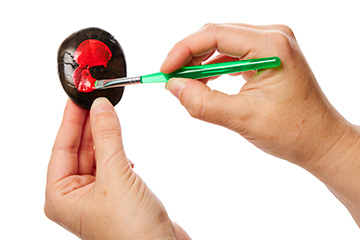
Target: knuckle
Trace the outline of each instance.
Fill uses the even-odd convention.
[[[199,98],[198,98],[194,101],[193,101],[191,105],[188,109],[189,114],[194,118],[202,120],[203,116],[203,114],[205,106],[203,99]]]
[[[121,136],[121,133],[119,128],[115,126],[99,126],[94,132],[97,138],[104,139],[112,138]]]
[[[292,51],[294,47],[293,40],[286,34],[281,31],[274,31],[270,33],[270,37],[272,43],[273,42],[278,49],[279,47],[281,51],[284,51],[288,53]]]
[[[214,26],[214,23],[207,23],[203,25],[202,29],[210,28],[213,24]]]
[[[289,26],[285,25],[278,25],[280,31],[281,31],[289,37],[290,37],[294,38],[295,36],[293,31]]]
[[[279,24],[275,24],[273,25],[269,25],[269,28],[273,30],[274,31],[278,31],[283,33],[289,36],[290,37],[294,36],[293,30],[288,26],[287,25]]]
[[[225,25],[224,24],[212,23],[209,23],[205,24],[202,28],[202,30],[209,31],[219,31],[221,29],[225,27]]]

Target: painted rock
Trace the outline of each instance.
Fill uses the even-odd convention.
[[[96,28],[87,28],[74,33],[63,41],[59,48],[57,57],[59,78],[63,88],[72,101],[84,108],[89,109],[96,98],[101,97],[106,97],[114,106],[120,101],[124,91],[124,87],[113,88],[101,90],[94,90],[94,84],[96,80],[126,77],[126,63],[124,54],[120,45],[112,35],[102,29]]]

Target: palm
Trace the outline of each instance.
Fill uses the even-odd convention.
[[[168,217],[165,209],[160,201],[149,189],[139,176],[132,170],[131,165],[127,159],[122,148],[120,129],[116,129],[117,124],[109,122],[103,125],[115,131],[111,132],[107,129],[98,129],[93,114],[91,118],[88,111],[77,107],[73,102],[68,102],[64,115],[64,119],[55,142],[49,166],[45,210],[48,216],[81,238],[88,239],[112,239],[116,236],[121,239],[144,239],[144,233],[150,238],[174,233],[182,239],[189,239],[187,235],[179,226],[172,223]],[[110,139],[110,142],[100,141],[98,134],[105,134],[106,140],[109,140],[109,136],[117,139]],[[110,114],[102,117],[102,121],[107,121],[114,116]],[[111,123],[116,127],[110,127]]]

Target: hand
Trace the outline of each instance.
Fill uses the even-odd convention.
[[[290,161],[304,168],[323,181],[326,185],[348,209],[360,227],[360,174],[358,170],[360,165],[360,132],[358,128],[345,120],[328,101],[319,86],[297,43],[293,33],[290,28],[281,25],[269,26],[253,26],[241,24],[208,24],[198,31],[176,44],[170,52],[161,69],[165,74],[185,65],[197,65],[205,61],[217,50],[220,54],[206,63],[276,56],[280,57],[282,63],[280,67],[275,69],[268,69],[256,72],[246,72],[242,74],[246,82],[237,95],[228,95],[211,89],[205,84],[208,79],[200,81],[188,79],[170,79],[165,87],[176,96],[193,117],[229,128],[237,132],[262,150],[276,156]]]
[[[239,24],[210,24],[176,44],[170,52],[161,69],[165,74],[185,65],[197,65],[208,59],[217,50],[220,54],[211,62],[217,62],[275,56],[281,57],[282,63],[280,67],[275,69],[268,69],[256,72],[246,72],[242,74],[246,82],[237,95],[228,95],[211,89],[204,82],[188,79],[172,79],[167,83],[167,87],[180,101],[193,117],[229,128],[237,132],[264,151],[281,158],[286,159],[303,167],[310,168],[318,166],[320,160],[349,127],[348,123],[341,117],[328,101],[322,92],[298,45],[291,29],[285,26],[254,26]],[[326,136],[328,141],[323,141]]]
[[[55,142],[49,165],[46,192],[45,214],[51,219],[83,239],[186,239],[190,239],[182,229],[170,220],[163,206],[157,197],[153,194],[142,180],[132,169],[132,165],[125,156],[121,136],[120,125],[115,111],[109,101],[103,98],[95,100],[90,112],[79,107],[70,101],[66,105],[64,117]]]

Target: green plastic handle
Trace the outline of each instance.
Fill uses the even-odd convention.
[[[161,73],[162,72],[141,76],[141,82],[146,83],[167,82],[171,78],[186,78],[197,79],[210,77],[222,75],[247,71],[257,70],[269,68],[278,67],[281,63],[280,58],[276,57],[271,57],[267,58],[262,58],[238,61],[217,63],[211,64],[192,66],[183,67],[171,73],[167,74]]]

